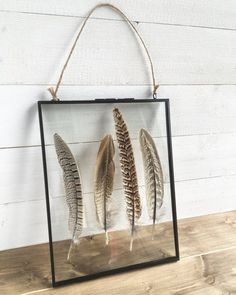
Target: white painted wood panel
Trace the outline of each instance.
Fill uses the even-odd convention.
[[[183,182],[177,182],[176,185],[178,218],[184,218],[203,215],[218,212],[230,211],[236,209],[236,200],[235,196],[236,192],[236,188],[235,184],[236,180],[236,176],[223,176],[225,177],[220,177]],[[0,222],[1,236],[5,238],[0,240],[0,250],[45,242],[48,240],[45,200],[33,201],[0,205]],[[56,230],[54,234],[61,238],[60,231],[61,229],[66,236],[65,230],[66,231],[65,225],[60,224],[56,224]]]
[[[153,58],[158,82],[163,85],[159,88],[158,97],[170,97],[172,121],[173,141],[178,213],[179,218],[194,216],[236,209],[235,197],[236,165],[236,85],[221,85],[225,84],[236,84],[236,5],[234,0],[222,1],[150,0],[110,1],[123,9],[132,20],[137,21],[136,25],[146,42]],[[36,100],[41,99],[50,99],[45,90],[51,82],[55,83],[61,64],[78,28],[89,9],[98,2],[94,0],[82,0],[77,2],[61,0],[56,1],[2,0],[0,4],[0,179],[0,250],[34,244],[47,241],[46,213]],[[101,9],[95,13],[93,20],[89,22],[80,44],[65,75],[64,84],[71,85],[62,87],[59,96],[63,99],[85,99],[111,97],[128,97],[145,98],[150,97],[150,75],[146,58],[128,27],[117,14],[107,9]],[[51,194],[59,211],[55,215],[56,227],[55,236],[59,239],[66,236],[66,228],[60,220],[63,208],[63,189],[62,185]],[[116,194],[121,189],[121,182],[118,177],[115,184]],[[51,162],[53,171],[57,171],[55,164]],[[90,192],[88,183],[85,192]],[[97,144],[90,142],[90,148]]]
[[[217,212],[221,212],[228,211],[236,209],[236,200],[235,196],[236,192],[236,188],[235,183],[236,179],[234,174],[234,176],[229,176],[219,177],[208,179],[195,180],[191,181],[183,182],[176,182],[176,193],[178,197],[177,202],[177,206],[178,218],[188,218],[186,217],[205,215]]]
[[[38,201],[28,202],[0,205],[0,228],[1,234],[0,245],[0,250],[4,250],[10,248],[20,247],[26,245],[30,245],[34,243],[42,243],[48,240],[47,224],[46,207],[46,203],[43,199]]]
[[[149,0],[121,0],[117,1],[113,0],[108,0],[104,2],[113,4],[120,8],[134,21],[174,24],[211,27],[236,29],[236,25],[235,21],[236,15],[236,5],[234,0],[227,0],[227,2],[220,0],[211,0],[207,1],[203,0],[193,0],[189,1],[181,0],[161,0],[157,1]],[[78,16],[82,17],[86,15],[90,9],[99,2],[96,0],[81,0],[77,2],[72,0],[42,1],[20,0],[2,0],[0,3],[0,11],[15,11],[31,13],[51,14],[55,15],[74,16]],[[110,10],[103,8],[96,12],[95,17],[113,19],[121,19],[117,15]]]
[[[227,133],[232,133],[236,132],[236,99],[235,101],[236,86],[232,85],[224,86],[164,86],[160,87],[159,94],[160,97],[170,97],[170,102],[172,125],[172,136],[176,136],[204,134]],[[49,100],[50,98],[48,91],[46,91],[47,86],[8,86],[0,86],[0,107],[1,111],[0,122],[0,134],[5,135],[0,137],[0,148],[6,147],[40,145],[39,127],[36,100]],[[144,86],[100,86],[93,86],[88,87],[84,86],[66,86],[61,88],[60,95],[61,99],[70,99],[74,100],[83,99],[89,99],[111,97],[116,97],[123,98],[127,97],[146,98],[149,88]]]
[[[152,56],[159,84],[236,84],[236,31],[224,30],[217,30],[178,26],[171,26],[155,24],[139,23],[138,28],[144,38]],[[76,18],[54,17],[46,15],[25,14],[0,12],[0,26],[1,30],[0,37],[0,56],[1,62],[0,73],[1,79],[0,84],[45,84],[56,81],[61,63],[65,58],[65,53],[68,49],[68,45],[82,20]],[[141,85],[150,83],[148,68],[144,63],[145,57],[133,34],[126,24],[122,22],[95,19],[90,21],[82,37],[78,48],[73,56],[63,81],[66,84],[95,85]]]
[[[236,157],[235,153],[236,141],[236,133],[232,134],[202,135],[177,137],[173,138],[173,142],[175,174],[176,181],[185,181],[198,178],[207,178],[226,175],[232,175],[236,174]],[[41,147],[27,148],[5,149],[0,150],[0,204],[44,199],[44,190],[41,151]],[[96,143],[86,145],[89,151],[93,151],[90,160],[88,160],[88,169],[84,169],[85,173],[83,178],[86,192],[91,192],[92,173],[92,169],[96,156]],[[58,179],[58,174],[60,170],[55,159],[53,147],[51,147],[51,151],[48,155],[49,167],[52,171],[49,175],[51,182]],[[134,141],[136,159],[139,174],[140,184],[143,186],[141,156],[137,144]],[[55,185],[51,190],[51,194],[54,198],[63,194],[63,185]],[[115,187],[117,189],[122,187],[121,178],[117,176]],[[81,148],[76,148],[78,147],[72,144],[72,148],[75,153],[79,160],[79,152]],[[162,142],[158,138],[158,144],[160,152],[164,153]],[[165,167],[166,182],[168,181],[167,162],[162,163]],[[118,176],[119,172],[118,156],[116,161]],[[89,159],[88,154],[84,160]]]

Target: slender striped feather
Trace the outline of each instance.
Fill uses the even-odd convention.
[[[79,238],[82,231],[83,225],[83,204],[81,182],[79,170],[74,157],[69,147],[59,135],[56,132],[54,135],[54,142],[58,161],[63,171],[64,185],[66,196],[66,201],[68,206],[69,212],[68,228],[72,235],[72,239],[69,250],[67,259],[70,260],[70,256],[73,245],[79,243]]]
[[[161,163],[155,143],[152,138],[148,131],[144,129],[140,129],[139,135],[139,139],[141,150],[143,161],[144,170],[145,178],[145,184],[147,205],[149,217],[153,220],[153,232],[154,234],[154,229],[157,218],[157,209],[160,209],[163,203],[164,193],[164,188],[163,173]]]

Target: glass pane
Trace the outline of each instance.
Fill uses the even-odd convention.
[[[64,280],[137,264],[161,259],[176,256],[174,238],[168,155],[165,102],[137,102],[133,103],[116,103],[42,104],[42,112],[47,166],[52,232],[56,281]],[[132,145],[141,205],[140,214],[134,221],[133,242],[131,244],[131,236],[133,220],[127,212],[127,200],[123,184],[123,179],[120,162],[119,149],[113,115],[113,108],[118,108],[127,126]],[[82,213],[77,215],[83,220],[82,232],[72,221],[70,230],[68,225],[69,215],[72,220],[77,217],[69,213],[68,201],[72,212],[74,210],[73,193],[66,191],[65,186],[71,185],[70,180],[65,184],[64,173],[59,161],[54,142],[55,133],[59,136],[69,148],[76,162],[81,183],[81,197],[83,201]],[[144,129],[151,137],[158,152],[163,173],[163,187],[164,192],[163,203],[157,198],[161,196],[160,190],[161,184],[155,186],[155,194],[157,202],[153,210],[153,192],[147,189],[149,183],[145,177],[144,161],[142,155],[140,141],[140,129]],[[115,172],[108,174],[110,178],[107,185],[107,177],[98,177],[97,169],[98,165],[97,155],[102,139],[107,135],[112,135],[114,146],[114,159]],[[106,179],[101,185],[102,189],[95,185],[96,180]],[[77,238],[73,244],[72,238],[76,231],[80,231]],[[105,165],[103,158],[108,154],[104,154],[100,159],[100,165]],[[100,193],[104,187],[108,186],[108,193]],[[153,226],[153,215],[156,207],[155,226]],[[68,155],[64,154],[64,161],[68,160]],[[103,201],[103,207],[96,204]],[[74,164],[72,173],[76,174]],[[159,177],[161,182],[160,172],[156,172]],[[100,199],[96,197],[99,190]],[[105,221],[107,230],[107,236],[105,232]],[[153,183],[152,175],[149,181]],[[113,182],[113,190],[111,185],[109,181]],[[148,195],[151,199],[151,204],[148,200]],[[108,153],[112,151],[109,147]],[[153,178],[156,175],[154,170]],[[133,156],[129,154],[129,158]]]

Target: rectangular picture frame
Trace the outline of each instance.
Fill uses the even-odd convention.
[[[84,100],[49,101],[38,101],[38,108],[40,132],[42,153],[44,180],[46,202],[47,218],[49,241],[52,286],[54,287],[76,282],[80,282],[108,275],[122,272],[167,263],[179,261],[179,247],[178,236],[177,221],[176,202],[175,191],[174,172],[173,159],[172,144],[171,127],[170,112],[169,99],[164,99],[106,99]],[[162,103],[165,107],[165,119],[166,128],[167,146],[169,169],[169,174],[171,201],[172,216],[175,254],[173,256],[145,262],[112,269],[82,276],[59,280],[56,279],[55,270],[55,263],[53,239],[51,216],[51,210],[48,179],[47,158],[46,151],[44,123],[42,107],[46,105],[69,105],[67,104],[76,105],[86,105],[103,104],[125,104],[148,103]]]

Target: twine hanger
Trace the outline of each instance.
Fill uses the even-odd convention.
[[[108,7],[114,10],[120,14],[123,18],[130,26],[136,34],[144,48],[148,58],[150,64],[152,79],[152,85],[153,89],[152,94],[153,94],[153,98],[156,99],[157,95],[157,90],[159,86],[156,82],[154,71],[154,68],[152,60],[150,54],[144,41],[136,28],[126,15],[118,8],[111,4],[107,3],[103,3],[95,6],[89,13],[82,24],[82,25],[71,48],[71,49],[64,65],[62,69],[57,83],[55,89],[52,87],[48,88],[48,90],[52,96],[52,100],[55,101],[59,101],[59,99],[57,96],[58,91],[62,81],[64,73],[66,69],[71,57],[79,39],[82,32],[86,24],[90,17],[96,9],[103,7]]]

